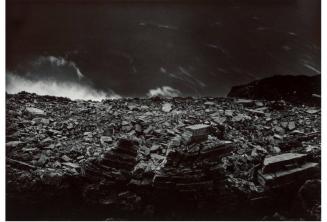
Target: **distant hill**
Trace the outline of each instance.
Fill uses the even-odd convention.
[[[270,77],[255,81],[249,83],[244,85],[234,86],[228,94],[228,97],[234,97],[254,99],[278,100],[282,99],[289,102],[296,103],[301,103],[305,104],[314,105],[320,104],[321,84],[321,75],[309,76],[300,75],[298,76],[285,75],[285,76],[278,75]],[[319,95],[319,96],[312,95],[314,94]]]

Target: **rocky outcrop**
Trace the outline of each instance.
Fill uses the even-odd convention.
[[[244,85],[236,86],[232,87],[231,91],[228,93],[228,97],[233,97],[253,99],[278,100],[283,100],[294,103],[301,104],[320,105],[321,83],[321,75],[311,76],[301,76],[279,75],[274,76],[252,82]]]

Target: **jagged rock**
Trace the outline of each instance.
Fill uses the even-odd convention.
[[[320,105],[320,97],[313,101],[312,94],[320,94],[321,75],[311,76],[307,76],[301,75],[297,76],[285,75],[284,76],[278,75],[274,76],[252,82],[248,84],[233,87],[228,94],[229,97],[236,97],[250,99],[259,99],[274,100],[278,100],[282,99],[289,102],[309,104],[316,105]]]

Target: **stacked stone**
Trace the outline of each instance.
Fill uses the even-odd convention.
[[[205,141],[206,133],[201,126],[201,132],[198,134],[193,132],[194,138],[191,138],[192,141],[197,141],[201,140],[203,142],[194,143],[194,142],[179,150],[177,149],[172,150],[167,154],[165,162],[159,171],[157,171],[153,179],[153,185],[156,189],[165,191],[176,192],[182,196],[186,200],[195,200],[203,206],[206,205],[206,208],[210,207],[212,212],[220,213],[235,206],[235,199],[231,192],[226,187],[226,178],[222,164],[221,158],[229,154],[233,148],[233,144],[229,141]],[[190,128],[197,128],[199,126]]]
[[[307,154],[291,153],[284,153],[276,156],[268,157],[264,160],[262,169],[258,173],[258,179],[259,183],[267,189],[274,188],[278,188],[287,185],[292,184],[298,181],[303,181],[312,177],[315,175],[315,171],[319,164],[307,161]]]
[[[137,149],[137,142],[125,138],[121,138],[116,145],[112,147],[100,158],[95,159],[87,163],[84,168],[85,175],[89,178],[104,179],[108,182],[112,182],[114,184],[120,182],[126,182],[130,179],[130,175],[136,163]]]
[[[195,124],[197,125],[193,125],[186,127],[187,132],[189,132],[191,136],[191,142],[204,141],[208,139],[208,135],[210,126],[209,126],[205,124]]]

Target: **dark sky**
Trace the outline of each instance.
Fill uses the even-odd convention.
[[[68,1],[57,1],[7,0],[6,21],[7,25],[6,32],[7,72],[35,79],[52,77],[58,81],[80,81],[76,76],[76,66],[94,88],[106,91],[111,89],[123,96],[143,96],[151,89],[163,86],[169,86],[179,90],[185,95],[201,95],[222,96],[228,93],[231,86],[278,74],[296,74],[313,75],[320,73],[320,19],[320,0],[224,0],[189,3],[173,1],[155,2],[146,1],[133,3],[129,2],[87,1],[72,0]],[[57,67],[43,61],[49,57],[63,58],[66,63]]]

